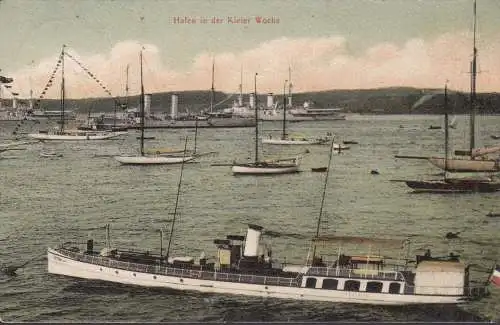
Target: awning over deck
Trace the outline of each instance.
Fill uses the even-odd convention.
[[[403,248],[408,240],[406,239],[394,239],[374,238],[370,238],[351,236],[320,236],[316,237],[313,237],[312,240],[313,245],[336,245],[349,244],[369,246],[373,246],[391,248]]]

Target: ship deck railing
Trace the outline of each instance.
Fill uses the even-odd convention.
[[[302,278],[300,274],[296,277],[285,277],[249,274],[222,272],[199,269],[181,268],[169,267],[158,264],[157,265],[136,263],[121,261],[106,257],[85,254],[64,249],[58,249],[65,255],[78,261],[106,267],[134,272],[148,273],[154,275],[160,275],[180,277],[204,280],[233,282],[279,286],[296,287],[300,286]]]
[[[446,290],[456,289],[460,296],[466,297],[472,300],[481,298],[489,295],[490,293],[487,285],[481,284],[470,284],[466,286],[420,286],[410,285],[406,284],[404,290],[404,294],[411,295],[415,294],[417,288],[422,289],[429,289],[433,291]]]
[[[306,274],[308,276],[320,276],[333,277],[356,278],[363,278],[380,280],[395,281],[401,281],[406,282],[406,279],[402,273],[398,271],[369,270],[360,268],[356,269],[343,267],[310,267]]]

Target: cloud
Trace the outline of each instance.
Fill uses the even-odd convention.
[[[470,33],[447,33],[431,40],[412,39],[403,44],[382,43],[371,47],[361,53],[353,54],[349,49],[348,39],[339,36],[320,38],[280,38],[261,43],[255,48],[240,52],[214,53],[215,69],[215,89],[227,92],[236,92],[240,81],[240,68],[243,67],[243,86],[246,93],[254,90],[254,74],[258,72],[257,83],[258,92],[282,93],[284,80],[288,78],[288,66],[292,68],[292,79],[295,92],[316,91],[334,89],[361,89],[400,86],[439,88],[449,79],[449,88],[467,91],[469,86],[469,68],[472,55],[472,42]],[[129,94],[139,94],[139,51],[143,48],[145,91],[152,92],[210,89],[211,83],[212,53],[200,53],[194,57],[191,65],[186,70],[177,70],[164,64],[166,54],[161,52],[154,44],[141,44],[136,41],[123,41],[115,45],[108,53],[87,55],[69,47],[68,52],[92,72],[113,95],[124,95],[126,80],[126,68],[129,64]],[[57,62],[58,52],[54,55],[8,75],[15,79],[14,89],[24,97],[29,96],[29,88],[33,89],[35,97],[39,96]],[[478,91],[500,91],[500,36],[486,45],[479,40],[479,61]],[[67,58],[65,62],[67,97],[75,98],[107,96],[105,91],[74,62]],[[45,97],[55,98],[59,97],[60,78],[58,74]]]

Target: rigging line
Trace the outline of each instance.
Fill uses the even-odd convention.
[[[331,167],[331,163],[333,154],[334,144],[334,137],[332,137],[332,139],[330,149],[328,167],[326,172],[324,185],[322,197],[320,208],[317,225],[316,232],[316,236],[314,237],[318,237],[320,229],[321,219],[323,212],[324,201],[325,199],[329,174]],[[313,253],[312,255],[313,259],[314,259],[316,251],[316,245],[314,245]]]
[[[174,227],[177,214],[178,205],[180,194],[181,187],[182,183],[182,178],[185,161],[187,148],[188,138],[186,135],[185,142],[183,156],[183,161],[182,159],[180,174],[177,191],[176,200],[174,211],[169,238],[169,240],[166,252],[166,261],[168,264],[168,260],[170,251],[171,243],[173,236]]]
[[[214,108],[223,103],[227,101],[236,95],[234,94],[230,94],[228,95],[227,96],[227,97],[221,101],[213,105]]]
[[[325,198],[326,194],[328,180],[333,153],[334,143],[334,137],[332,137],[332,140],[330,148],[329,159],[328,166],[325,178],[324,186],[323,190],[322,199],[320,207],[320,211],[318,219],[318,223],[317,227],[316,236],[320,235],[319,234],[319,227],[323,211],[324,203]]]
[[[61,52],[58,58],[56,65],[53,70],[48,80],[43,89],[43,90],[35,102],[33,106],[33,109],[39,109],[41,100],[44,98],[47,91],[53,84],[53,81],[57,72],[58,72],[59,68],[61,65],[63,57],[63,52]],[[25,120],[21,120],[19,124],[17,124],[15,128],[12,132],[12,135],[17,135],[17,131],[18,132],[20,127],[25,124]],[[33,127],[34,124],[30,125]]]
[[[91,72],[90,71],[86,66],[79,61],[73,56],[69,53],[65,52],[66,57],[67,56],[71,59],[95,81],[110,97],[112,97],[116,105],[120,106],[121,104],[117,97],[112,95],[112,93],[101,83],[100,79],[97,78],[96,75]]]

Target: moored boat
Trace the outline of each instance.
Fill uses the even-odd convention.
[[[88,240],[87,249],[80,250],[72,244],[53,249],[48,247],[48,272],[66,276],[150,287],[161,287],[179,290],[191,290],[204,292],[304,300],[387,305],[424,304],[456,304],[483,297],[488,294],[487,287],[479,285],[475,286],[469,282],[468,267],[456,259],[435,259],[431,257],[417,256],[418,263],[414,269],[404,265],[389,269],[382,268],[389,259],[375,255],[348,255],[340,254],[337,260],[328,265],[320,258],[315,257],[304,266],[285,266],[276,264],[269,251],[259,255],[259,242],[263,227],[249,224],[246,236],[229,235],[226,239],[216,239],[218,259],[213,263],[202,256],[196,261],[191,257],[171,257],[153,253],[132,251],[106,247],[99,251],[93,249],[93,240]],[[315,237],[311,243],[335,242],[345,244],[353,243],[387,247],[404,246],[404,241],[362,238],[358,237]]]
[[[164,156],[159,155],[155,156],[115,156],[114,159],[122,164],[131,165],[142,165],[157,164],[155,165],[162,164],[177,164],[195,159],[195,157],[190,156],[186,157],[180,156],[179,157],[173,156]]]
[[[445,157],[443,158],[444,166],[444,172],[443,179],[439,180],[410,180],[404,181],[408,187],[412,188],[415,192],[442,193],[481,192],[495,192],[500,190],[500,182],[495,181],[489,177],[482,177],[478,176],[465,178],[451,178],[447,176],[447,172],[452,172],[456,170],[452,165],[456,160],[449,161],[448,156],[449,131],[448,122],[448,111],[447,86],[445,86],[444,95],[444,106],[445,144]],[[440,159],[438,158],[428,158],[432,163],[432,159]]]
[[[48,140],[71,141],[96,140],[105,140],[120,137],[128,132],[119,132],[97,131],[71,130],[56,130],[54,131],[40,131],[37,133],[32,133],[28,134],[28,137],[39,140]]]
[[[283,174],[298,173],[301,159],[300,157],[277,159],[266,161],[259,160],[259,135],[258,120],[259,116],[258,112],[257,93],[256,80],[257,72],[254,77],[255,101],[254,115],[255,119],[255,141],[254,162],[237,163],[235,160],[232,165],[232,173],[235,175],[260,175]]]
[[[65,106],[65,58],[67,55],[71,57],[66,51],[66,45],[63,44],[56,68],[53,73],[49,82],[46,87],[47,88],[52,85],[52,80],[59,66],[61,69],[61,106],[60,111],[42,111],[50,117],[59,117],[58,125],[60,126],[55,130],[43,131],[28,134],[28,137],[39,140],[57,140],[64,141],[97,140],[104,140],[118,137],[128,132],[89,131],[81,130],[70,130],[66,129],[66,123],[68,119],[68,112]],[[36,116],[34,112],[32,116]]]
[[[406,185],[411,188],[416,192],[457,193],[467,192],[482,193],[500,191],[500,183],[486,179],[464,178],[456,178],[452,179],[448,178],[444,180],[428,180],[424,181],[414,180],[409,180],[405,181]]]
[[[51,158],[58,157],[62,157],[63,155],[63,154],[55,152],[56,151],[47,151],[45,150],[40,152],[40,157]]]
[[[184,153],[182,156],[174,155],[164,155],[159,151],[155,151],[154,155],[146,154],[144,147],[144,139],[146,138],[144,134],[145,105],[145,95],[143,83],[143,67],[142,50],[140,53],[140,82],[141,86],[140,109],[140,126],[141,134],[139,138],[140,140],[140,155],[128,156],[115,156],[114,159],[124,165],[153,165],[174,164],[178,164],[196,159],[194,155],[186,156]],[[183,152],[186,153],[186,146]]]
[[[150,287],[155,287],[202,292],[302,300],[382,305],[437,304],[461,304],[473,299],[479,299],[488,295],[486,284],[474,284],[469,275],[470,266],[461,262],[458,256],[452,254],[443,258],[433,258],[428,250],[425,255],[416,255],[414,266],[406,255],[410,248],[408,239],[370,238],[354,236],[340,236],[320,235],[319,230],[328,177],[328,171],[325,180],[322,203],[317,223],[317,230],[312,239],[305,265],[287,265],[274,259],[269,245],[263,243],[263,226],[249,224],[245,235],[228,235],[223,239],[214,239],[217,252],[215,260],[207,259],[203,249],[196,260],[190,256],[174,257],[170,250],[174,229],[178,199],[174,212],[166,254],[163,254],[163,237],[161,237],[159,253],[141,252],[111,247],[108,224],[106,245],[100,250],[95,250],[93,238],[87,241],[86,247],[80,248],[77,243],[66,243],[56,248],[47,248],[48,272],[52,274]],[[347,248],[366,246],[367,252],[360,254]],[[388,257],[398,250],[401,258]],[[332,245],[338,245],[337,249],[321,250]],[[178,196],[181,191],[181,181],[179,181]],[[328,256],[334,256],[330,262]]]
[[[300,158],[301,157],[285,159],[280,159],[280,161],[259,162],[243,163],[234,163],[232,166],[232,173],[236,175],[236,174],[259,175],[282,174],[287,174],[299,172]]]
[[[469,150],[456,150],[455,153],[466,158],[462,157],[455,157],[446,159],[433,157],[428,159],[430,163],[439,168],[448,170],[454,172],[496,172],[500,171],[500,167],[498,158],[493,159],[486,156],[489,154],[500,152],[500,145],[478,148],[476,145],[476,113],[478,109],[478,104],[476,88],[477,72],[477,55],[478,51],[476,47],[476,3],[474,0],[473,17],[473,33],[474,37],[472,58],[470,76],[471,74],[471,87],[469,104],[470,108],[469,148]]]

